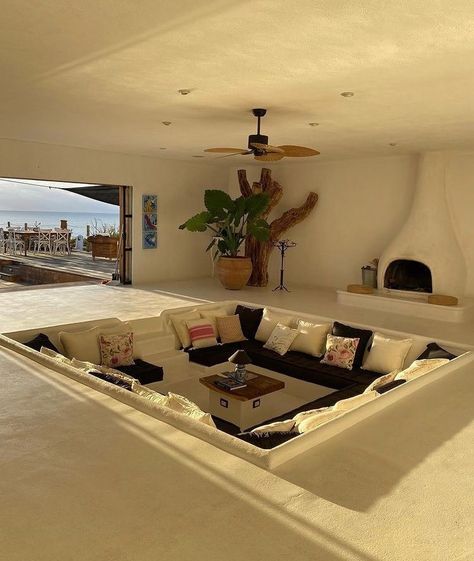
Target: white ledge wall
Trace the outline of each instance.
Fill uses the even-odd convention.
[[[208,276],[210,269],[209,259],[204,251],[207,241],[205,236],[178,230],[179,224],[202,208],[204,188],[225,188],[227,181],[227,171],[210,164],[177,161],[37,143],[4,140],[0,140],[0,176],[65,181],[129,185],[133,186],[133,211],[134,215],[132,272],[134,284],[155,282],[160,280],[183,279]],[[142,250],[141,227],[141,200],[144,193],[158,194],[158,249]]]
[[[311,215],[284,235],[299,245],[287,252],[285,278],[290,289],[299,285],[316,286],[345,289],[348,283],[361,283],[361,267],[373,258],[380,256],[401,229],[411,208],[415,190],[418,155],[399,155],[395,156],[322,162],[318,164],[317,157],[304,162],[288,159],[271,165],[272,175],[284,188],[284,196],[270,218],[293,206],[301,204],[311,189],[320,195],[316,208]],[[451,207],[453,227],[464,257],[466,269],[466,296],[474,296],[474,221],[471,216],[474,205],[474,152],[447,152],[450,164],[446,172],[446,196]],[[232,195],[238,195],[237,168],[246,166],[235,166],[229,170],[229,190]],[[271,285],[278,284],[279,256],[274,252],[270,264]],[[247,166],[249,182],[258,180],[261,167]]]

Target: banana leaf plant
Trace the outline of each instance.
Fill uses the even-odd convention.
[[[242,244],[248,236],[252,236],[258,241],[268,241],[270,234],[269,224],[261,216],[267,209],[269,202],[269,196],[265,193],[254,194],[248,197],[240,197],[233,199],[225,192],[221,190],[206,190],[204,198],[205,210],[193,216],[178,227],[193,232],[204,232],[209,229],[213,234],[213,238],[206,251],[216,248],[214,258],[219,256],[228,257],[237,257]]]

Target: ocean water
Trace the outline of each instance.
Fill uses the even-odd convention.
[[[96,222],[99,227],[106,225],[114,225],[118,231],[119,223],[119,211],[117,206],[117,213],[104,213],[96,212],[92,213],[84,212],[74,212],[66,211],[62,212],[44,211],[8,211],[0,210],[0,228],[6,228],[9,222],[14,226],[19,226],[23,227],[26,222],[29,227],[52,228],[60,227],[60,220],[68,220],[68,228],[72,230],[72,234],[76,236],[80,234],[86,236],[87,225],[93,226]]]

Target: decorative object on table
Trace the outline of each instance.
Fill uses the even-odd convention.
[[[243,288],[250,277],[252,270],[251,258],[238,255],[243,242],[250,236],[257,240],[264,242],[270,237],[270,227],[262,217],[266,212],[269,202],[269,196],[265,193],[255,193],[248,197],[241,197],[233,199],[225,192],[221,190],[206,190],[204,198],[205,210],[188,219],[185,223],[179,226],[181,230],[185,229],[192,232],[204,232],[209,229],[214,236],[205,251],[215,250],[214,258],[218,259],[216,268],[219,279],[225,288],[234,290]]]
[[[284,284],[284,260],[285,254],[288,249],[296,246],[296,243],[287,239],[283,240],[279,240],[273,244],[280,252],[281,257],[280,274],[280,284],[272,290],[274,291],[279,290],[284,290],[289,292],[288,288]]]
[[[285,157],[309,157],[318,155],[319,151],[308,147],[291,145],[272,146],[268,144],[268,136],[260,134],[260,119],[265,116],[267,110],[262,108],[256,108],[251,111],[257,119],[257,133],[248,137],[248,148],[211,148],[204,150],[206,152],[226,154],[230,156],[237,155],[252,155],[256,161],[278,161]]]
[[[269,226],[270,234],[268,239],[262,241],[253,236],[247,238],[245,246],[245,255],[251,258],[252,264],[252,274],[247,284],[251,286],[264,287],[268,285],[268,268],[269,258],[274,247],[274,243],[290,228],[305,219],[315,206],[318,200],[318,195],[311,191],[302,205],[284,212],[280,217],[273,220]],[[269,203],[265,211],[261,214],[261,218],[265,219],[282,198],[283,192],[282,186],[271,178],[271,169],[262,168],[260,182],[254,182],[251,188],[246,176],[246,170],[238,170],[238,176],[241,194],[246,198],[262,192],[269,196]]]
[[[157,213],[158,208],[157,203],[157,195],[143,195],[142,200],[142,223],[143,249],[153,249],[157,248],[157,224],[158,226]]]
[[[371,286],[356,284],[349,284],[347,287],[347,291],[352,293],[365,294],[373,294],[374,290]]]
[[[377,288],[377,278],[378,262],[379,262],[378,258],[374,258],[370,263],[366,265],[361,268],[362,278],[362,285],[368,286],[373,288]]]
[[[235,369],[232,375],[232,378],[239,382],[245,382],[247,379],[246,365],[252,362],[250,356],[242,349],[237,351],[230,357],[229,357],[228,361],[235,365]]]
[[[428,296],[428,303],[437,305],[450,306],[458,306],[458,299],[457,297],[446,295],[432,294]]]

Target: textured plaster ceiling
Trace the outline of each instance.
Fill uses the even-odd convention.
[[[269,111],[262,128],[274,144],[302,144],[321,150],[321,159],[410,152],[428,149],[474,148],[474,8],[471,0],[346,1],[336,0],[255,1],[201,0],[79,0],[17,0],[2,4],[0,43],[0,109],[1,137],[165,157],[190,158],[209,146],[246,146],[247,135],[254,132],[255,122],[249,111],[253,107],[267,107]],[[191,94],[183,97],[176,92],[180,88],[191,88]],[[349,89],[356,96],[345,99],[338,94]],[[307,122],[320,122],[320,127],[310,127]],[[227,163],[243,157],[220,160]],[[168,128],[161,121],[173,121]]]

